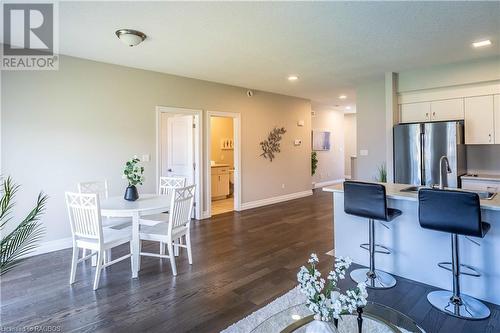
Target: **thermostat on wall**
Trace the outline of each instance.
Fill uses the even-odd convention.
[[[300,146],[302,143],[303,142],[299,139],[295,139],[294,141],[294,145],[296,146]]]
[[[304,120],[300,120],[297,122],[297,126],[302,127],[306,124],[305,123]]]

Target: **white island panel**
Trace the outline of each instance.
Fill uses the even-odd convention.
[[[391,255],[376,254],[376,268],[383,270],[392,274],[448,290],[452,287],[452,273],[438,267],[437,262],[451,261],[451,239],[450,234],[421,228],[418,221],[418,203],[416,199],[416,194],[406,193],[391,193],[388,189],[388,206],[402,211],[402,215],[391,222],[385,224],[389,226],[389,230],[379,223],[375,223],[376,243],[386,246],[392,251]],[[473,266],[482,274],[480,278],[461,275],[461,285],[462,293],[500,305],[500,236],[500,213],[495,202],[488,202],[483,211],[483,221],[491,223],[491,228],[485,238],[472,238],[481,245],[476,245],[460,235],[459,245],[460,259],[461,263]],[[344,209],[344,195],[341,185],[324,189],[333,193],[334,207],[334,222],[335,254],[341,256],[350,256],[354,262],[365,266],[369,264],[369,253],[358,246],[362,243],[368,243],[368,219],[345,214]]]

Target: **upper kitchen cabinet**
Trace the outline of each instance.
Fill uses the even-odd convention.
[[[456,98],[458,99],[453,99],[434,101],[431,102],[431,121],[437,121],[460,120],[464,119],[464,98]]]
[[[400,104],[400,119],[402,123],[422,122],[431,121],[430,115],[431,117],[431,109],[430,102],[422,102],[418,103]]]
[[[423,122],[436,121],[461,120],[464,119],[464,105],[463,98],[458,98],[454,99],[440,100],[436,101],[401,104],[400,107],[401,123]]]
[[[494,120],[494,96],[492,95],[485,96],[469,97],[465,98],[465,144],[493,144],[495,139],[494,136],[494,129],[495,125]]]
[[[500,144],[500,95],[494,95],[494,112],[495,130],[494,128],[495,136],[495,142],[496,144]]]

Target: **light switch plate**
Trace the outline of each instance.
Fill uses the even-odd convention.
[[[142,162],[150,162],[150,154],[143,154],[142,157]]]
[[[359,153],[360,155],[361,156],[368,156],[368,150],[363,149],[362,150],[361,149]]]
[[[304,120],[300,120],[297,122],[297,126],[302,127],[306,124],[305,123]]]

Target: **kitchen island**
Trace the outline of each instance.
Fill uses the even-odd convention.
[[[391,230],[385,228],[381,223],[375,223],[375,242],[391,249],[391,255],[376,254],[376,268],[392,274],[441,288],[450,290],[452,286],[452,273],[438,267],[437,262],[451,262],[451,245],[450,234],[421,228],[418,219],[418,202],[417,193],[400,191],[412,185],[398,184],[385,184],[389,207],[399,209],[403,214],[387,224]],[[500,304],[500,194],[497,194],[492,200],[481,200],[482,220],[491,224],[491,228],[484,238],[472,238],[479,246],[459,235],[460,262],[474,267],[483,275],[478,278],[465,275],[461,275],[461,287],[462,293],[496,304]],[[342,256],[349,256],[356,263],[367,266],[369,262],[369,253],[358,246],[368,242],[368,219],[349,215],[344,212],[344,201],[343,184],[323,188],[324,191],[333,192],[335,255]]]

